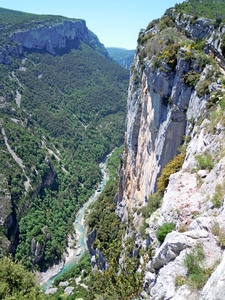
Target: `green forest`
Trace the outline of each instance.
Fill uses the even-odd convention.
[[[7,252],[11,239],[11,251],[16,259],[23,262],[24,266],[30,270],[34,269],[41,270],[48,267],[61,258],[66,246],[68,233],[72,230],[72,225],[76,212],[91,195],[101,179],[99,164],[109,152],[123,143],[125,125],[126,103],[129,76],[129,72],[108,59],[85,43],[79,41],[79,48],[66,48],[63,52],[55,56],[44,51],[24,50],[21,57],[11,57],[12,63],[7,65],[0,64],[0,99],[5,104],[0,106],[0,116],[2,131],[5,135],[0,135],[1,155],[0,173],[3,177],[1,188],[11,196],[11,202],[3,195],[6,209],[3,214],[12,212],[13,222],[12,227],[1,226],[0,235],[0,248],[2,253]],[[4,31],[8,36],[12,31],[15,25],[23,29],[33,25],[33,21],[38,26],[65,19],[61,17],[40,16],[1,9],[1,23],[6,24],[11,24],[9,32],[5,27]],[[22,162],[22,168],[7,150],[6,140],[10,148]]]

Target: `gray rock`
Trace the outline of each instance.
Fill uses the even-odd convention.
[[[222,260],[221,262],[211,276],[204,287],[201,293],[199,300],[224,300],[225,298],[225,292],[224,294],[225,288],[225,272],[224,274],[225,266],[225,255],[223,254]]]
[[[69,286],[65,288],[64,292],[68,294],[69,295],[73,295],[74,287],[70,286]]]
[[[202,178],[204,178],[208,175],[208,171],[206,170],[200,170],[196,173]]]
[[[84,20],[79,20],[75,21],[69,20],[64,20],[58,23],[54,23],[48,26],[43,25],[36,28],[32,28],[27,30],[21,30],[16,32],[11,35],[10,40],[17,43],[26,49],[35,49],[39,50],[46,49],[50,53],[54,55],[58,50],[66,48],[67,44],[72,42],[74,44],[73,47],[79,47],[81,41],[87,44],[91,47],[98,51],[106,57],[109,58],[108,53],[103,44],[100,43],[96,35],[90,31],[88,29]]]
[[[152,261],[151,267],[155,269],[158,269],[167,264],[172,260],[173,260],[179,255],[181,251],[188,247],[190,243],[189,243],[188,239],[184,234],[176,232],[172,232],[167,235],[165,240],[161,246],[156,253],[156,254]]]
[[[199,300],[199,293],[198,291],[194,291],[189,289],[188,286],[184,285],[185,286],[182,286],[177,290],[176,295],[171,299],[176,300]]]
[[[61,287],[70,285],[69,284],[69,282],[67,281],[63,281],[65,282],[60,282],[59,285]]]
[[[50,288],[46,290],[45,293],[46,295],[55,294],[56,293],[58,289],[56,288]]]

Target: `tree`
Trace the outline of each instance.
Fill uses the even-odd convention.
[[[0,267],[0,299],[5,299],[10,300],[8,299],[26,300],[24,299],[33,300],[40,300],[44,299],[44,295],[42,295],[39,288],[36,284],[35,277],[33,273],[26,271],[21,263],[14,263],[11,257],[3,257],[0,260],[1,269]]]

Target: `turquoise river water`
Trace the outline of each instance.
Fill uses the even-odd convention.
[[[97,199],[101,192],[104,188],[108,179],[108,175],[106,169],[106,161],[104,161],[104,162],[100,164],[101,171],[103,176],[103,178],[96,191],[95,192],[89,199],[79,210],[76,216],[74,223],[75,232],[77,232],[79,238],[75,245],[78,245],[78,251],[68,258],[65,263],[63,267],[59,273],[52,277],[45,283],[42,285],[41,289],[45,291],[46,290],[52,286],[53,281],[61,275],[63,274],[77,263],[82,255],[87,249],[86,242],[86,235],[84,221],[84,216],[86,211],[90,204],[94,202]]]

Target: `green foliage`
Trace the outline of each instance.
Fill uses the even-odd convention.
[[[107,269],[103,272],[98,271],[91,274],[90,278],[89,285],[87,300],[98,299],[102,297],[104,299],[121,299],[128,300],[132,298],[136,298],[141,291],[143,285],[144,271],[142,270],[137,272],[138,266],[138,259],[132,255],[132,251],[134,248],[134,238],[128,238],[126,242],[126,249],[124,255],[124,259],[122,264],[118,264],[119,253],[121,253],[121,250],[116,243],[111,244],[111,255],[108,261],[108,265]]]
[[[38,269],[45,268],[61,257],[66,245],[66,237],[71,227],[75,215],[79,208],[89,197],[93,192],[102,176],[98,164],[110,151],[123,142],[126,108],[127,89],[129,77],[129,71],[110,61],[85,44],[80,44],[79,49],[72,49],[55,56],[43,51],[24,53],[24,59],[15,57],[11,65],[7,66],[0,64],[0,83],[5,87],[0,89],[0,99],[5,99],[7,108],[1,109],[0,116],[10,147],[22,161],[24,166],[23,172],[7,149],[3,136],[0,136],[1,153],[0,158],[0,172],[7,179],[0,184],[11,196],[13,208],[19,224],[19,242],[16,255],[17,259],[23,260],[26,267],[30,269],[34,267]],[[1,9],[1,22],[7,24],[4,29],[12,29],[20,23],[20,28],[25,29],[32,23],[35,27],[43,24],[47,25],[62,20],[62,17],[51,17],[31,15]],[[35,257],[31,250],[31,244],[37,242],[44,254],[40,261],[35,261]],[[21,96],[20,109],[15,103],[15,97],[19,91]],[[25,191],[25,183],[30,183],[29,190]],[[15,231],[12,227],[9,235],[13,235]]]
[[[225,247],[225,233],[220,227],[219,223],[217,222],[215,222],[212,227],[211,230],[213,235],[214,233],[215,237],[216,235],[217,237],[218,242],[221,247]]]
[[[147,205],[142,207],[140,210],[142,214],[145,219],[150,217],[152,214],[154,212],[159,208],[161,204],[162,198],[161,194],[160,194],[157,192],[148,196],[148,201]]]
[[[222,91],[220,90],[216,90],[218,91],[214,91],[210,93],[210,97],[207,101],[206,107],[207,109],[214,108],[215,108],[219,103],[220,107],[222,113],[225,109],[225,96],[224,96]]]
[[[146,29],[147,31],[153,28],[158,24],[159,24],[159,19],[155,19],[151,21],[148,25]]]
[[[160,243],[163,243],[168,233],[172,232],[175,228],[175,224],[171,223],[164,223],[163,225],[158,228],[156,232],[156,236]]]
[[[222,206],[223,202],[223,198],[225,193],[225,189],[224,186],[219,184],[219,185],[216,186],[214,196],[213,194],[212,200],[211,200],[215,208],[220,208]]]
[[[131,237],[126,240],[124,259],[122,264],[119,263],[119,259],[122,251],[122,235],[125,233],[124,228],[115,212],[115,207],[114,198],[117,190],[118,180],[117,170],[120,163],[120,158],[117,153],[121,153],[121,148],[113,152],[112,156],[108,159],[108,167],[110,171],[110,178],[105,189],[95,204],[87,220],[90,232],[93,228],[97,228],[95,246],[102,251],[107,260],[107,269],[104,271],[98,271],[91,273],[88,283],[88,296],[84,299],[96,299],[100,298],[109,299],[130,299],[137,296],[140,292],[142,288],[144,275],[143,271],[137,272],[139,261],[137,257],[133,255],[133,251],[135,248],[134,241],[134,237]]]
[[[120,155],[122,151],[121,147],[116,150],[113,153],[109,158],[107,164],[109,171],[110,177],[103,192],[101,194],[98,199],[94,204],[90,213],[87,220],[88,230],[90,232],[95,228],[97,229],[95,245],[98,246],[98,249],[104,252],[110,248],[110,244],[116,239],[120,240],[122,232],[122,225],[119,218],[115,213],[116,205],[114,201],[114,198],[117,191],[118,176],[117,172],[120,161]]]
[[[54,279],[54,286],[58,288],[58,291],[56,295],[54,295],[54,299],[58,299],[56,297],[57,295],[62,297],[63,293],[63,289],[58,286],[61,281],[65,281],[69,280],[70,282],[70,286],[73,286],[74,288],[73,296],[68,297],[68,299],[75,299],[80,298],[87,299],[88,293],[87,289],[83,288],[80,284],[88,284],[92,271],[91,263],[90,260],[90,256],[88,252],[85,252],[84,254],[76,264],[71,268],[67,271],[61,275],[57,276],[58,277]],[[81,279],[79,284],[77,286],[75,279],[79,277]]]
[[[207,151],[202,154],[196,155],[196,157],[195,157],[198,163],[198,169],[205,169],[210,171],[214,166],[214,164],[211,154]]]
[[[210,1],[212,0],[201,0],[203,1],[195,0],[191,0],[187,1],[184,1],[184,2],[180,4],[176,4],[175,7],[176,12],[179,13],[188,14],[193,16],[204,17],[214,19],[218,19],[219,17],[222,21],[223,20],[225,19],[225,12],[224,1],[222,0]]]
[[[188,284],[191,288],[200,289],[203,287],[211,274],[213,270],[211,268],[205,269],[203,263],[205,256],[204,252],[203,247],[201,244],[197,244],[197,245],[190,254],[187,255],[184,261],[184,264],[187,269],[187,279],[186,284]]]
[[[160,193],[164,193],[165,190],[169,182],[169,178],[171,174],[173,174],[177,172],[181,169],[185,156],[185,153],[183,153],[176,156],[164,167],[160,176],[157,181],[157,191]]]
[[[161,62],[164,57],[163,56],[163,51],[167,51],[169,46],[174,47],[171,45],[176,45],[181,42],[180,47],[181,47],[182,42],[187,40],[182,34],[182,33],[178,31],[175,27],[172,28],[166,28],[160,32],[145,41],[145,45],[144,49],[147,57],[151,60],[152,56],[157,56]],[[177,49],[172,49],[176,52]]]
[[[151,33],[143,34],[141,33],[138,38],[137,42],[139,43],[137,44],[142,46],[153,37],[156,35]]]
[[[0,259],[1,266],[0,271],[0,298],[2,299],[33,300],[38,300],[45,299],[44,295],[40,291],[40,289],[36,285],[35,275],[25,270],[21,263],[14,263],[11,257],[4,257]]]
[[[146,221],[160,206],[162,201],[162,196],[157,191],[155,194],[149,195],[147,205],[140,208],[139,213],[140,211],[143,217],[142,226],[141,224],[140,230],[139,230],[143,237],[147,236],[146,235],[146,232],[145,232],[148,225]]]
[[[199,98],[200,96],[200,98],[207,94],[209,94],[209,86],[211,82],[209,79],[205,79],[201,81],[200,81],[197,86],[196,89],[196,91]]]
[[[168,16],[163,17],[160,21],[159,26],[159,30],[161,31],[165,29],[166,28],[173,27],[175,26],[174,21]]]
[[[196,85],[199,80],[200,76],[201,75],[195,72],[197,71],[191,70],[189,72],[183,75],[182,79],[184,82],[185,83],[189,85],[191,89],[194,89]]]
[[[177,62],[177,53],[180,48],[181,45],[179,44],[172,44],[171,46],[170,44],[167,51],[164,51],[163,56],[168,66],[173,70],[175,69]]]

